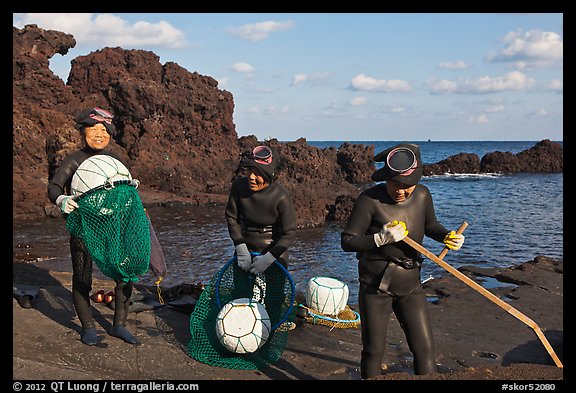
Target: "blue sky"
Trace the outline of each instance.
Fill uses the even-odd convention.
[[[20,27],[33,23],[45,29],[59,30],[73,35],[78,43],[65,57],[57,54],[51,59],[50,68],[65,81],[74,58],[108,46],[152,51],[158,55],[161,63],[175,62],[189,71],[212,77],[219,81],[219,88],[233,93],[235,106],[234,121],[238,135],[256,135],[259,139],[274,138],[288,142],[303,137],[310,141],[445,140],[563,140],[563,13],[195,13],[27,14],[14,13],[13,26]]]

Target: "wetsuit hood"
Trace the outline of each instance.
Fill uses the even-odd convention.
[[[268,146],[271,152],[271,156],[269,160],[268,158],[269,163],[260,159],[252,153],[244,154],[240,162],[240,168],[245,169],[254,169],[266,180],[270,183],[276,179],[278,171],[281,166],[281,159],[277,148]]]
[[[400,143],[381,152],[374,157],[374,162],[384,162],[384,166],[373,173],[370,178],[374,181],[381,181],[392,180],[405,185],[412,186],[419,182],[423,174],[423,167],[420,154],[420,149],[418,145],[409,143]]]
[[[89,108],[81,111],[74,119],[76,123],[75,128],[79,130],[83,127],[88,126],[92,126],[98,123],[103,124],[106,128],[107,132],[113,137],[116,133],[116,129],[112,121],[114,116],[109,112],[100,108]]]

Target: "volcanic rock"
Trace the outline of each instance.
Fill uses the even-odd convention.
[[[197,204],[224,203],[242,151],[261,142],[252,136],[239,140],[233,120],[234,103],[232,93],[218,88],[218,82],[211,77],[190,72],[172,61],[162,65],[157,55],[148,51],[105,48],[72,60],[70,74],[66,84],[49,69],[49,59],[57,53],[64,55],[77,43],[71,35],[30,25],[22,29],[13,28],[13,191],[13,219],[30,219],[47,216],[58,217],[61,213],[47,198],[47,185],[64,157],[82,145],[73,120],[75,114],[86,107],[102,106],[115,114],[114,123],[118,131],[108,147],[120,156],[141,183],[139,190],[144,202],[163,203],[172,200]],[[328,215],[342,201],[350,201],[358,192],[353,182],[363,181],[372,170],[373,146],[347,144],[340,149],[321,149],[310,146],[303,137],[295,142],[281,143],[274,139],[265,142],[278,145],[288,161],[280,179],[292,194],[300,227],[323,225]]]

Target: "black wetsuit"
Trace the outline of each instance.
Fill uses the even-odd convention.
[[[89,295],[92,289],[92,281],[93,261],[84,243],[80,238],[70,235],[70,247],[73,271],[72,282],[72,293],[74,306],[83,329],[94,328],[95,324],[93,319]],[[107,150],[96,150],[86,147],[66,156],[50,182],[48,186],[48,197],[53,204],[61,194],[70,195],[70,191],[72,178],[80,164],[90,157],[98,154],[111,156],[121,161],[117,155]],[[115,294],[115,300],[114,326],[125,326],[132,289],[132,282],[116,281]]]
[[[359,293],[359,305],[361,320],[363,349],[361,359],[361,373],[363,378],[370,378],[381,374],[381,364],[385,353],[387,330],[390,314],[393,310],[405,333],[409,347],[414,356],[414,369],[416,374],[428,374],[436,371],[434,344],[425,295],[420,282],[420,270],[422,259],[421,254],[402,241],[377,247],[372,234],[379,232],[385,224],[394,220],[404,221],[409,232],[408,236],[422,245],[424,235],[441,242],[449,231],[437,221],[431,194],[426,186],[417,183],[415,190],[405,201],[397,203],[389,196],[385,184],[381,183],[361,193],[357,200],[341,237],[342,250],[357,253],[360,286]]]
[[[280,262],[286,267],[288,263],[288,249],[294,241],[296,228],[296,214],[289,195],[287,191],[281,184],[274,182],[262,190],[255,192],[249,189],[249,179],[245,177],[240,177],[233,182],[225,212],[230,236],[235,246],[245,242],[250,251],[262,253],[270,252]]]
[[[287,190],[281,184],[274,182],[270,183],[266,188],[256,192],[250,190],[248,177],[240,177],[233,182],[225,212],[229,233],[235,246],[239,244],[245,243],[251,252],[258,252],[262,254],[269,252],[287,269],[288,265],[288,249],[294,241],[297,225],[296,220],[296,213]],[[272,271],[268,268],[264,273],[266,280],[266,287],[264,303],[271,305],[284,297],[286,275],[268,274]],[[270,306],[268,310],[270,318],[273,324],[282,318],[281,308]],[[234,287],[236,292],[245,293],[250,289]],[[238,265],[234,264],[235,274],[241,274]]]

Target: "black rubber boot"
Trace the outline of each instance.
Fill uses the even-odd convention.
[[[72,297],[74,308],[80,321],[82,327],[81,340],[84,344],[92,346],[97,344],[99,340],[96,334],[95,324],[92,315],[92,308],[89,295],[92,289],[92,259],[86,248],[85,244],[79,237],[70,236],[70,247],[73,271],[72,280]]]
[[[110,335],[117,337],[130,344],[134,345],[138,345],[139,343],[135,336],[132,335],[125,327],[121,326],[113,326],[110,331]]]
[[[81,341],[85,344],[91,346],[93,346],[97,344],[99,340],[98,339],[95,328],[86,328],[82,330],[81,337]]]
[[[115,337],[117,337],[130,344],[134,345],[138,345],[139,343],[135,336],[130,333],[125,327],[127,318],[129,312],[130,300],[132,289],[132,283],[118,282],[117,281],[115,291],[115,298],[114,319],[113,326],[110,330],[109,334]]]

